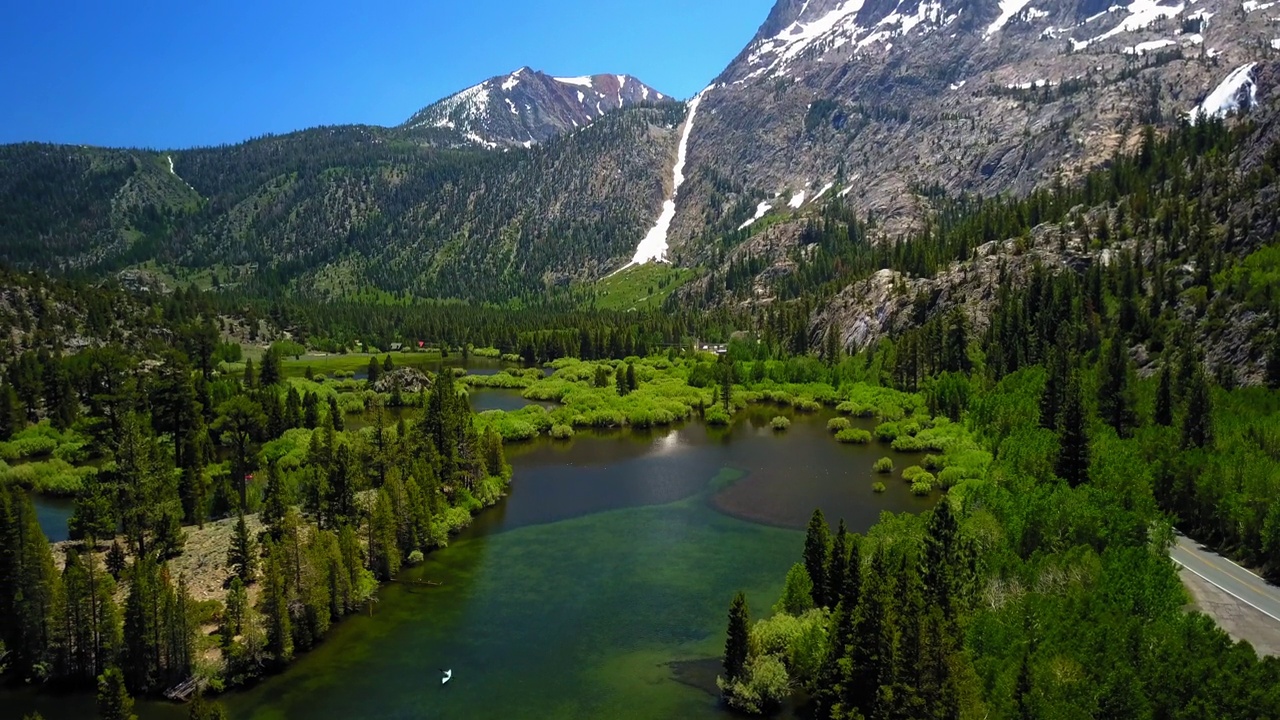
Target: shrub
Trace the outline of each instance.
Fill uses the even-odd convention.
[[[564,440],[572,438],[575,434],[572,426],[564,424],[557,424],[552,426],[550,433],[551,437],[558,440]]]
[[[967,474],[965,469],[960,467],[949,467],[942,470],[937,476],[939,485],[944,489],[950,489],[960,482],[968,478]]]
[[[875,434],[878,439],[883,442],[892,442],[898,438],[901,432],[899,423],[893,422],[886,422],[878,425],[875,429]]]
[[[731,683],[718,678],[720,685],[729,706],[736,710],[751,714],[766,714],[779,707],[790,693],[790,678],[783,662],[778,656],[766,654],[754,657],[749,660],[741,678]]]
[[[408,565],[413,566],[421,564],[424,560],[424,556],[421,550],[415,549],[408,555]]]
[[[873,491],[878,494],[883,493],[887,491],[886,485],[882,482],[875,482],[872,487]]]
[[[719,405],[715,405],[706,409],[704,416],[707,424],[713,426],[726,426],[730,424],[731,418],[728,412],[725,411],[723,407]]]
[[[921,463],[924,468],[932,472],[940,471],[944,466],[942,459],[935,455],[931,454],[925,456]]]
[[[912,466],[905,469],[902,473],[902,478],[908,482],[913,482],[922,475],[927,474],[927,471],[923,468],[919,466]]]
[[[873,468],[874,472],[882,474],[889,474],[893,472],[894,468],[894,463],[892,459],[888,457],[883,457],[877,460]]]
[[[827,426],[828,432],[836,433],[851,428],[851,423],[847,418],[840,417],[829,420]]]
[[[921,496],[926,495],[933,491],[936,483],[936,478],[930,473],[924,472],[916,477],[912,483],[911,491],[914,495]]]
[[[822,406],[819,402],[809,399],[801,399],[793,402],[793,407],[800,412],[811,413],[821,411]]]
[[[772,428],[776,431],[785,431],[791,426],[791,420],[782,416],[777,416],[772,419],[771,424]]]
[[[865,430],[858,428],[848,428],[837,433],[836,438],[838,442],[849,444],[866,444],[870,442],[871,438],[871,433]]]

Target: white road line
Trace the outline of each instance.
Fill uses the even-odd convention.
[[[1280,618],[1219,584],[1213,580],[1192,568],[1178,559],[1171,556],[1171,559],[1178,565],[1191,572],[1222,591],[1278,622],[1280,622]]]

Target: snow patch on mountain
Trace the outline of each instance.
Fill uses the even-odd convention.
[[[1123,49],[1123,54],[1140,56],[1166,47],[1176,45],[1177,41],[1166,39],[1143,42]]]
[[[617,272],[634,265],[642,265],[652,262],[665,262],[668,250],[668,232],[676,213],[676,202],[680,188],[685,179],[684,170],[687,161],[689,140],[694,127],[697,111],[704,97],[717,86],[713,84],[702,91],[689,102],[686,118],[678,148],[677,158],[673,171],[673,187],[671,197],[665,202],[661,213],[655,225],[641,241],[631,262]]]
[[[798,209],[804,204],[806,197],[806,191],[801,191],[794,194],[788,203],[788,206],[794,209]]]
[[[1253,107],[1257,104],[1257,85],[1251,73],[1257,63],[1252,62],[1236,68],[1210,93],[1200,105],[1187,115],[1193,124],[1199,117],[1224,117],[1230,113]]]
[[[1122,33],[1134,32],[1145,29],[1159,20],[1177,17],[1186,9],[1186,3],[1180,3],[1175,6],[1162,6],[1155,0],[1134,0],[1122,10],[1130,13],[1117,26],[1102,34],[1087,40],[1079,41],[1071,38],[1073,51],[1081,51],[1094,44],[1104,41]]]
[[[583,76],[581,77],[558,77],[554,79],[559,82],[589,88],[594,88],[592,76]]]
[[[769,211],[773,209],[771,204],[767,202],[763,202],[758,205],[754,216],[743,223],[738,229],[740,231],[746,229],[765,216]]]
[[[990,24],[984,33],[984,39],[989,38],[1007,24],[1007,22],[1020,12],[1028,5],[1031,0],[1002,0],[999,4],[1001,12],[998,18]]]

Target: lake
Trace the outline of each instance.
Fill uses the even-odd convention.
[[[383,588],[372,613],[344,620],[321,647],[252,689],[222,698],[236,720],[299,718],[727,718],[706,686],[712,661],[699,665],[701,683],[672,663],[715,659],[722,653],[728,604],[737,590],[745,590],[757,618],[775,602],[788,567],[801,557],[804,527],[814,507],[821,506],[832,523],[843,516],[854,530],[867,530],[883,510],[921,512],[933,500],[913,497],[900,479],[885,479],[889,492],[874,495],[872,465],[888,447],[839,445],[825,430],[831,412],[799,415],[778,408],[756,407],[741,414],[732,428],[709,428],[698,422],[654,431],[583,432],[571,441],[540,440],[508,449],[515,472],[511,496],[479,517],[475,525],[400,579],[439,582],[439,587],[397,582]],[[57,700],[10,693],[11,708],[39,708],[49,720],[78,717],[88,698]],[[138,708],[143,719],[185,717],[180,708],[147,702]],[[795,420],[787,433],[774,432],[768,421],[779,413]],[[442,687],[440,669],[452,669],[453,681]]]

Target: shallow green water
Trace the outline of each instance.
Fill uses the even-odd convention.
[[[867,529],[882,510],[921,510],[930,501],[910,496],[904,483],[894,480],[884,496],[871,493],[871,465],[886,449],[838,445],[825,431],[827,415],[797,416],[790,431],[778,435],[766,423],[778,410],[758,407],[729,429],[709,429],[696,422],[676,430],[583,434],[569,442],[543,441],[511,449],[515,478],[512,495],[459,538],[401,579],[441,582],[435,587],[402,582],[385,587],[372,614],[342,622],[321,647],[254,689],[222,698],[237,720],[288,718],[722,718],[714,695],[679,680],[671,662],[714,658],[722,652],[725,617],[733,593],[744,588],[757,614],[774,602],[787,568],[800,557],[805,522],[815,506],[822,505],[832,520],[844,515],[855,530]],[[77,717],[64,700],[41,708],[48,719]],[[153,704],[143,708],[144,718],[181,716],[174,708]],[[453,681],[441,687],[441,668],[453,669]]]

